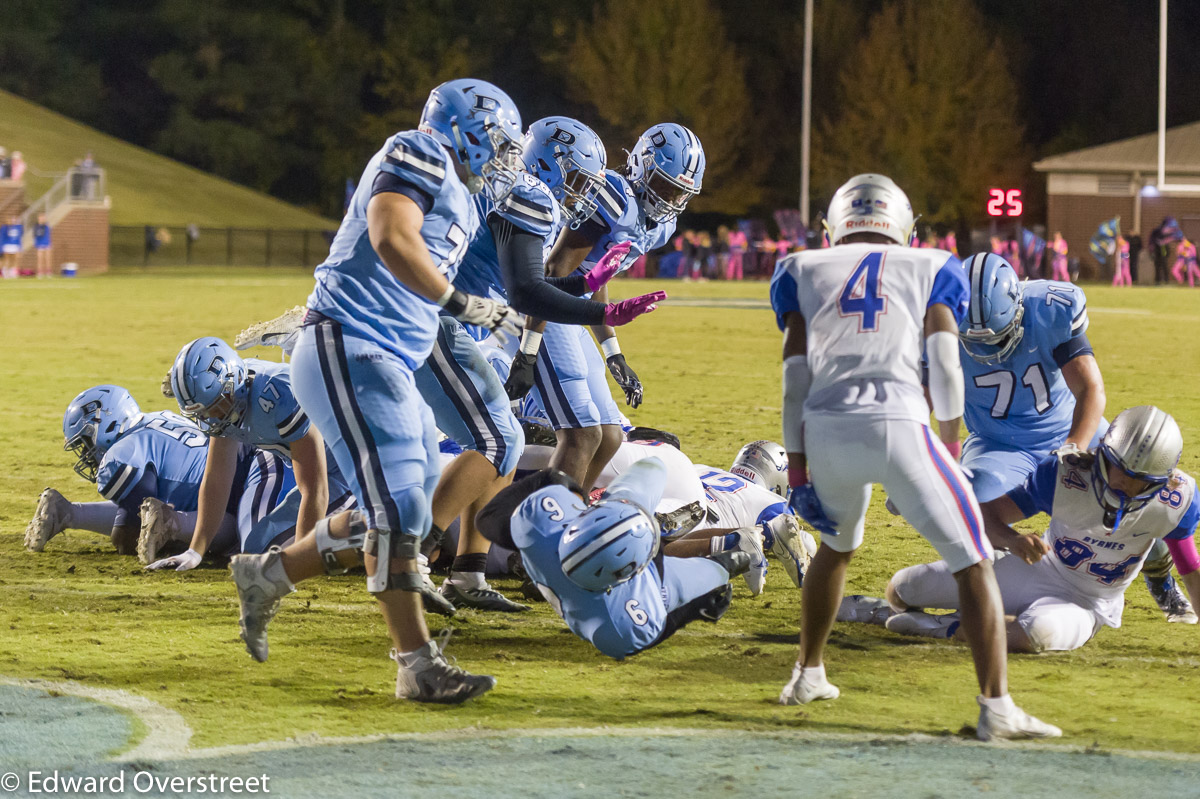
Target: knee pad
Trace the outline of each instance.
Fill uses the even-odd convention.
[[[366,532],[366,523],[358,513],[352,513],[350,519],[350,530],[347,538],[333,537],[330,531],[330,517],[321,520],[314,526],[314,536],[317,548],[327,574],[332,575],[344,574],[349,569],[340,564],[337,553],[344,551],[359,550],[363,548]]]
[[[421,554],[428,558],[434,550],[442,547],[445,541],[446,535],[446,531],[435,524],[431,524],[430,530],[421,543],[420,550]]]
[[[410,533],[370,530],[366,532],[363,552],[376,558],[374,573],[367,574],[367,591],[376,594],[392,590],[400,590],[420,592],[423,582],[422,577],[418,571],[392,574],[390,566],[393,559],[410,559],[415,561],[420,553],[420,538]]]

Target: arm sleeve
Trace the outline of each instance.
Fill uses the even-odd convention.
[[[1058,459],[1054,456],[1049,456],[1043,460],[1029,476],[1024,483],[1006,494],[1028,518],[1040,512],[1050,514],[1057,480]]]
[[[546,277],[546,282],[558,289],[576,297],[580,297],[588,291],[588,287],[585,275],[578,270],[570,275],[562,277]]]
[[[928,302],[926,308],[936,304],[944,304],[953,312],[956,324],[961,324],[967,313],[969,302],[969,292],[966,275],[958,258],[950,257],[936,273]]]
[[[949,421],[963,416],[965,402],[964,379],[959,352],[959,340],[955,334],[943,330],[932,334],[926,338],[926,353],[929,361],[928,376],[928,385],[935,418],[939,421]]]
[[[499,265],[511,306],[518,311],[550,322],[581,325],[603,324],[605,305],[569,295],[546,281],[542,256],[542,239],[532,234],[519,229],[509,220],[494,216],[488,220],[496,245]]]
[[[400,193],[413,199],[424,213],[428,213],[439,193],[447,174],[446,154],[432,137],[418,132],[409,132],[396,135],[389,144],[390,148],[378,164],[379,172],[372,183],[372,195],[384,191],[390,191]]]
[[[786,329],[786,315],[791,312],[800,312],[798,289],[795,278],[788,266],[791,259],[785,259],[778,264],[770,286],[770,296],[772,308],[775,312],[778,329],[782,331]]]
[[[157,477],[153,468],[147,468],[138,482],[130,486],[118,504],[119,510],[112,526],[119,527],[131,524],[140,524],[140,508],[144,499],[157,496]]]

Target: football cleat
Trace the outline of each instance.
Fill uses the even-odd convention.
[[[817,546],[813,536],[801,528],[795,516],[790,513],[784,513],[761,525],[764,529],[764,538],[771,553],[780,560],[786,573],[796,587],[802,586],[805,573]]]
[[[230,572],[237,588],[241,612],[239,620],[240,634],[248,653],[258,662],[266,662],[268,654],[267,626],[277,612],[281,598],[296,590],[287,580],[282,568],[279,547],[272,547],[268,552],[260,554],[241,554],[233,557],[230,564]]]
[[[1184,595],[1176,582],[1171,576],[1164,580],[1146,580],[1147,586],[1156,603],[1165,616],[1167,621],[1172,623],[1197,624],[1198,617],[1190,602]]]
[[[936,638],[950,638],[959,626],[959,615],[955,613],[940,615],[929,614],[922,611],[909,611],[890,616],[884,624],[889,631],[900,634]]]
[[[879,598],[862,595],[850,595],[843,598],[836,617],[837,622],[853,622],[884,625],[894,612],[886,600]]]
[[[674,511],[655,513],[655,518],[658,523],[662,536],[667,538],[676,539],[690,532],[706,518],[706,510],[699,500],[681,506]]]
[[[307,311],[305,306],[296,306],[273,319],[256,323],[240,332],[234,339],[234,348],[240,351],[259,346],[273,346],[282,348],[286,354],[290,354]]]
[[[449,704],[458,704],[480,695],[492,689],[497,682],[493,676],[471,674],[447,661],[444,655],[445,646],[449,639],[450,630],[446,629],[440,644],[431,640],[418,650],[406,657],[393,648],[389,656],[398,664],[396,684],[396,698],[416,701]]]
[[[750,568],[742,575],[753,596],[761,595],[764,587],[767,571],[767,563],[763,546],[762,534],[756,528],[744,528],[738,531],[739,539],[737,550],[749,554],[751,562]]]
[[[520,612],[530,610],[529,606],[509,600],[485,582],[482,588],[464,588],[456,585],[448,578],[443,583],[440,589],[440,596],[457,606],[463,606],[481,610],[504,612]]]
[[[425,612],[431,612],[450,617],[456,614],[457,608],[444,594],[440,592],[429,576],[428,571],[421,571],[422,585],[419,591],[421,595],[423,605]]]
[[[779,699],[779,705],[792,705],[807,704],[813,701],[837,699],[840,695],[840,690],[826,679],[822,678],[815,682],[809,679],[798,662],[794,667],[790,681],[784,686]]]
[[[164,546],[176,540],[180,535],[180,526],[173,506],[153,497],[147,497],[142,503],[140,510],[141,525],[137,545],[137,554],[139,562],[144,565],[149,565],[158,559],[158,555]]]
[[[27,526],[24,539],[24,545],[27,550],[34,552],[42,552],[48,540],[67,528],[71,520],[72,512],[72,503],[64,498],[62,494],[53,488],[46,488],[41,494],[33,517]]]
[[[1010,712],[1003,714],[985,707],[978,697],[981,708],[975,736],[982,741],[1061,737],[1063,731],[1055,726],[1041,721],[1015,706]]]

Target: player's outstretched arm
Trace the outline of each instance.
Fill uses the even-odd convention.
[[[925,320],[925,336],[926,350],[929,362],[929,377],[928,390],[941,441],[956,459],[960,456],[959,428],[965,405],[964,380],[959,353],[958,328],[952,309],[941,303],[933,303],[927,310]]]
[[[291,443],[291,454],[296,485],[301,497],[296,526],[296,538],[300,539],[312,532],[317,522],[324,518],[329,503],[326,455],[324,442],[315,425],[311,425],[305,435]]]
[[[1073,444],[1081,450],[1085,450],[1089,447],[1104,413],[1106,402],[1106,394],[1102,376],[1094,355],[1087,353],[1076,356],[1061,367],[1064,379],[1075,398],[1075,406],[1071,429],[1064,443],[1068,445]]]
[[[180,555],[158,560],[148,566],[149,570],[173,569],[177,571],[187,571],[198,566],[220,527],[229,501],[236,469],[239,443],[231,438],[211,437],[204,474],[199,491],[197,521],[188,550]]]
[[[994,548],[1008,551],[1030,564],[1037,562],[1050,550],[1041,537],[1034,535],[1024,535],[1013,529],[1011,525],[1028,517],[1009,496],[1002,496],[980,505],[987,535]]]

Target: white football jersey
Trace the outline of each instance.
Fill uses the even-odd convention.
[[[703,486],[708,504],[708,517],[696,529],[716,529],[750,527],[768,521],[787,511],[786,500],[763,487],[730,472],[703,465],[697,465],[693,468]]]
[[[1124,591],[1139,573],[1151,546],[1158,537],[1186,538],[1192,535],[1200,516],[1195,480],[1182,472],[1177,473],[1180,478],[1140,509],[1123,517],[1114,531],[1104,528],[1104,511],[1095,497],[1093,471],[1075,455],[1067,455],[1061,460],[1053,456],[1043,461],[1025,483],[1007,495],[1026,513],[1049,512],[1052,520],[1043,536],[1051,551],[1045,556],[1054,571],[1076,596],[1086,600],[1108,625],[1118,628],[1124,603]]]
[[[693,502],[699,502],[702,507],[707,507],[704,488],[694,470],[694,465],[688,457],[675,447],[661,442],[633,442],[625,441],[596,480],[596,487],[605,488],[619,476],[627,471],[632,464],[647,457],[657,457],[665,464],[668,476],[661,501],[655,511],[660,512],[670,512]]]
[[[779,261],[771,288],[771,300],[782,330],[786,313],[797,310],[806,321],[808,362],[813,379],[804,412],[853,413],[928,422],[929,412],[921,382],[921,359],[924,347],[924,321],[927,308],[936,303],[946,304],[961,320],[969,300],[967,282],[958,259],[947,251],[862,243],[799,252]]]

